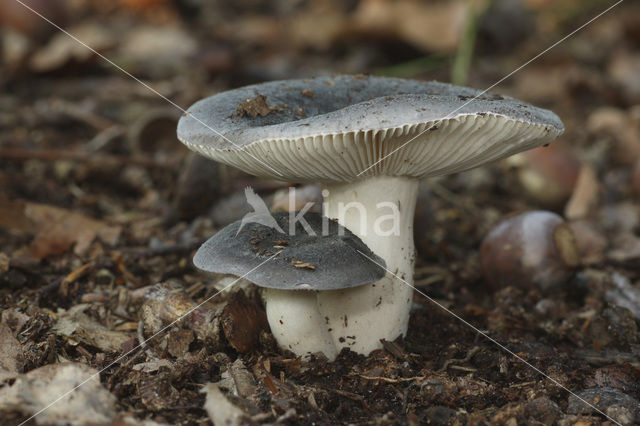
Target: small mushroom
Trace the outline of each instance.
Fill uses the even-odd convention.
[[[308,331],[329,324],[332,344],[322,351],[329,357],[344,346],[364,355],[382,347],[381,338],[390,341],[406,334],[413,290],[414,247],[412,229],[419,179],[467,170],[550,142],[563,132],[563,126],[556,114],[506,97],[487,95],[473,89],[432,82],[361,76],[334,77],[270,82],[224,92],[197,102],[178,123],[178,138],[190,148],[209,158],[234,166],[254,175],[294,182],[315,182],[324,185],[324,215],[333,218],[357,235],[386,263],[388,274],[377,282],[347,289],[314,293],[289,293],[278,300],[268,300],[269,323],[276,336],[297,334],[299,326]],[[320,322],[302,326],[303,317],[293,324],[282,324],[271,314],[291,310],[293,306],[318,310]],[[260,96],[269,107],[269,113],[254,116],[237,114],[238,105]],[[313,92],[313,97],[302,95],[307,88]],[[300,108],[306,115],[295,114]]]
[[[291,300],[291,292],[302,294],[301,300],[314,300],[303,296],[365,285],[377,281],[385,276],[384,261],[376,255],[354,234],[334,221],[317,213],[308,212],[299,217],[295,213],[279,212],[272,215],[279,228],[288,232],[284,233],[273,227],[255,222],[245,223],[237,221],[225,227],[204,243],[196,253],[193,260],[196,267],[204,271],[241,276],[266,290],[264,294],[269,321],[276,322],[282,326],[271,329],[281,346],[300,354],[318,352],[324,352],[328,357],[335,358],[337,351],[332,343],[329,328],[317,306],[312,305],[291,304],[286,310],[273,300]],[[375,264],[365,257],[374,258]],[[288,227],[294,223],[293,229]]]

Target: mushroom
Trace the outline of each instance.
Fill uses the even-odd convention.
[[[288,292],[284,294],[267,292],[266,299],[269,322],[276,336],[297,331],[289,324],[280,325],[273,313],[287,312],[301,306],[318,311],[316,329],[328,328],[335,348],[326,347],[325,353],[332,354],[345,346],[365,355],[381,347],[381,339],[392,340],[406,334],[413,291],[414,249],[412,227],[419,179],[463,171],[548,143],[564,131],[563,125],[555,114],[509,98],[484,94],[476,90],[442,83],[362,76],[335,77],[269,82],[224,92],[195,103],[178,123],[178,138],[191,149],[207,157],[239,168],[254,175],[296,182],[315,182],[324,185],[323,211],[362,239],[372,251],[385,260],[388,274],[377,282],[348,289],[310,293]]]
[[[244,223],[240,220],[225,227],[204,243],[196,253],[193,260],[196,267],[204,271],[241,276],[261,287],[268,289],[266,293],[270,297],[267,309],[269,320],[281,326],[272,330],[280,345],[299,354],[322,352],[332,360],[337,354],[337,348],[333,344],[328,326],[317,327],[317,323],[325,323],[315,305],[315,297],[299,297],[301,301],[314,303],[310,305],[297,303],[287,308],[274,311],[273,306],[280,308],[279,304],[272,301],[282,299],[282,303],[286,303],[292,292],[306,295],[355,287],[375,282],[385,276],[384,261],[375,254],[355,235],[337,223],[318,213],[308,212],[298,218],[289,232],[281,232],[291,225],[289,212],[280,212],[272,214],[276,227],[255,222]],[[273,257],[268,263],[264,261]]]

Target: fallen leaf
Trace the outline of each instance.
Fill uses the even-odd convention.
[[[204,408],[215,426],[234,426],[249,423],[249,418],[242,410],[231,403],[222,393],[218,386],[212,383],[207,383],[200,392],[206,393],[206,398]]]
[[[43,366],[18,377],[14,384],[0,389],[0,417],[5,422],[18,424],[22,420],[29,416],[39,413],[34,419],[37,424],[49,425],[53,424],[78,425],[109,424],[115,413],[115,407],[116,397],[104,388],[100,383],[98,371],[80,363],[63,363]],[[75,389],[72,393],[68,393],[71,389]]]
[[[262,331],[267,329],[267,320],[265,312],[259,307],[245,296],[243,291],[238,291],[232,295],[222,313],[222,326],[225,336],[233,348],[242,353],[254,350],[259,346],[259,337]]]
[[[228,371],[222,374],[223,379],[227,375],[233,380],[233,392],[242,398],[255,399],[259,391],[254,375],[247,368],[241,359],[239,358],[229,365]]]
[[[19,375],[23,367],[23,363],[22,346],[16,338],[10,328],[4,324],[0,324],[0,342],[3,342],[0,346],[0,383],[9,378],[13,378]]]
[[[146,373],[155,372],[163,368],[169,369],[174,366],[169,360],[165,359],[159,359],[150,361],[133,365],[131,370],[140,371]]]
[[[104,222],[89,218],[81,214],[57,207],[41,204],[18,201],[8,202],[3,200],[0,204],[0,225],[8,229],[35,234],[30,247],[30,255],[38,259],[63,253],[74,246],[74,254],[83,255],[99,233],[101,232],[111,236],[110,242],[114,241],[113,234],[121,232],[119,227],[111,227]]]
[[[142,378],[137,385],[139,390],[141,402],[149,409],[153,411],[157,411],[164,410],[177,404],[180,397],[179,391],[172,385],[169,372],[163,371],[159,374],[153,375],[148,375]]]
[[[566,218],[570,220],[586,219],[596,206],[599,198],[600,190],[600,185],[595,172],[590,165],[586,164],[582,166],[579,174],[571,197],[565,207],[564,213]]]
[[[9,327],[15,334],[19,333],[27,322],[29,321],[30,317],[23,313],[16,310],[10,309],[6,309],[1,312],[0,317],[0,324],[3,324]]]
[[[179,27],[166,25],[160,26],[137,26],[127,34],[123,35],[118,54],[119,60],[127,63],[134,72],[159,78],[171,76],[189,66],[190,61],[196,54],[198,46],[196,41],[190,33]]]
[[[104,352],[112,353],[121,351],[122,345],[130,339],[129,335],[119,332],[111,330],[95,321],[83,312],[90,305],[76,305],[68,311],[60,315],[57,322],[54,327],[54,331],[59,335],[78,341],[97,348]]]
[[[426,2],[411,0],[390,1],[386,0],[368,0],[360,2],[354,16],[354,27],[357,32],[374,37],[390,36],[399,38],[426,52],[451,52],[456,49],[464,27],[467,15],[466,2],[457,0],[445,2]]]
[[[56,70],[72,62],[79,63],[87,62],[95,56],[92,50],[88,49],[83,45],[63,33],[58,33],[51,38],[48,44],[36,52],[31,58],[29,64],[30,68],[36,72],[46,72]],[[87,22],[75,27],[68,28],[68,31],[98,52],[106,50],[116,44],[116,40],[110,29],[96,22]]]
[[[188,353],[190,344],[194,341],[194,331],[187,329],[173,329],[166,335],[167,345],[167,350],[169,354],[179,359],[184,357]]]

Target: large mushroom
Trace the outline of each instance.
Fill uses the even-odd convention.
[[[557,115],[510,98],[482,94],[475,90],[442,83],[359,76],[280,81],[249,86],[217,94],[195,103],[178,123],[178,138],[191,149],[207,157],[239,168],[251,174],[293,182],[319,182],[324,186],[324,213],[358,235],[371,250],[385,260],[388,274],[377,282],[348,289],[316,292],[268,290],[265,296],[270,327],[276,336],[296,333],[295,321],[317,321],[304,328],[315,327],[319,333],[328,329],[333,341],[321,350],[331,358],[344,346],[364,355],[381,347],[381,339],[392,340],[406,334],[413,289],[414,251],[412,227],[419,179],[463,171],[548,143],[564,131],[563,126]],[[299,319],[298,305],[315,311],[315,315]],[[282,316],[292,319],[280,323]]]

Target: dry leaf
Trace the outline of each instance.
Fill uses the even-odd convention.
[[[218,386],[212,383],[207,383],[200,392],[206,393],[206,400],[204,406],[204,408],[207,412],[211,421],[213,422],[214,426],[233,426],[247,424],[249,419],[243,411],[231,403],[222,393]]]
[[[115,412],[115,406],[116,398],[101,385],[98,371],[80,363],[64,363],[47,365],[31,371],[19,377],[12,386],[8,386],[0,389],[0,417],[5,420],[14,419],[17,423],[26,416],[30,416],[42,410],[35,418],[35,423],[45,425],[62,424],[75,426],[101,424],[109,424]],[[72,393],[65,394],[76,387]]]
[[[74,251],[77,255],[82,255],[100,232],[109,237],[110,242],[116,241],[115,235],[119,235],[120,227],[110,227],[105,223],[62,208],[41,204],[18,201],[12,201],[0,200],[0,225],[10,230],[36,234],[30,246],[30,256],[40,259],[53,255],[64,253],[75,244]]]
[[[13,214],[11,219],[7,223],[4,218],[0,220],[0,224],[7,226],[17,225],[21,230],[29,230],[36,234],[30,248],[30,254],[34,257],[41,259],[49,256],[64,253],[74,245],[74,253],[80,255],[84,254],[99,232],[109,236],[110,243],[116,240],[114,234],[119,234],[119,227],[110,227],[105,223],[62,208],[42,204],[15,202],[3,208],[22,208],[22,217],[18,214]]]
[[[59,33],[54,35],[48,44],[43,48],[39,50],[31,57],[29,65],[32,70],[36,72],[46,72],[56,70],[72,62],[76,62],[80,63],[88,61],[94,57],[94,53],[81,44],[64,33]],[[107,27],[96,22],[88,22],[75,27],[67,29],[69,32],[97,51],[103,51],[115,45],[116,42],[114,36]]]
[[[571,197],[566,205],[564,213],[566,218],[570,220],[586,219],[596,206],[599,197],[600,187],[596,173],[590,165],[584,164],[579,174]]]
[[[14,337],[13,333],[9,327],[3,324],[0,324],[0,352],[0,383],[9,378],[13,378],[19,375],[23,366],[23,362],[22,347],[18,340]]]
[[[458,0],[446,2],[426,2],[411,0],[390,1],[386,0],[367,0],[360,2],[354,17],[354,26],[361,33],[379,38],[386,35],[399,38],[427,52],[450,52],[455,50],[458,44],[467,15],[466,2]]]
[[[222,326],[225,336],[233,348],[242,353],[253,351],[259,346],[259,339],[261,332],[268,329],[268,325],[266,315],[263,309],[247,298],[241,290],[232,295],[222,313]]]
[[[110,330],[89,317],[82,312],[90,306],[87,305],[76,305],[68,311],[60,315],[54,329],[57,334],[83,343],[97,348],[102,351],[110,353],[122,351],[122,345],[130,339],[127,334]]]

